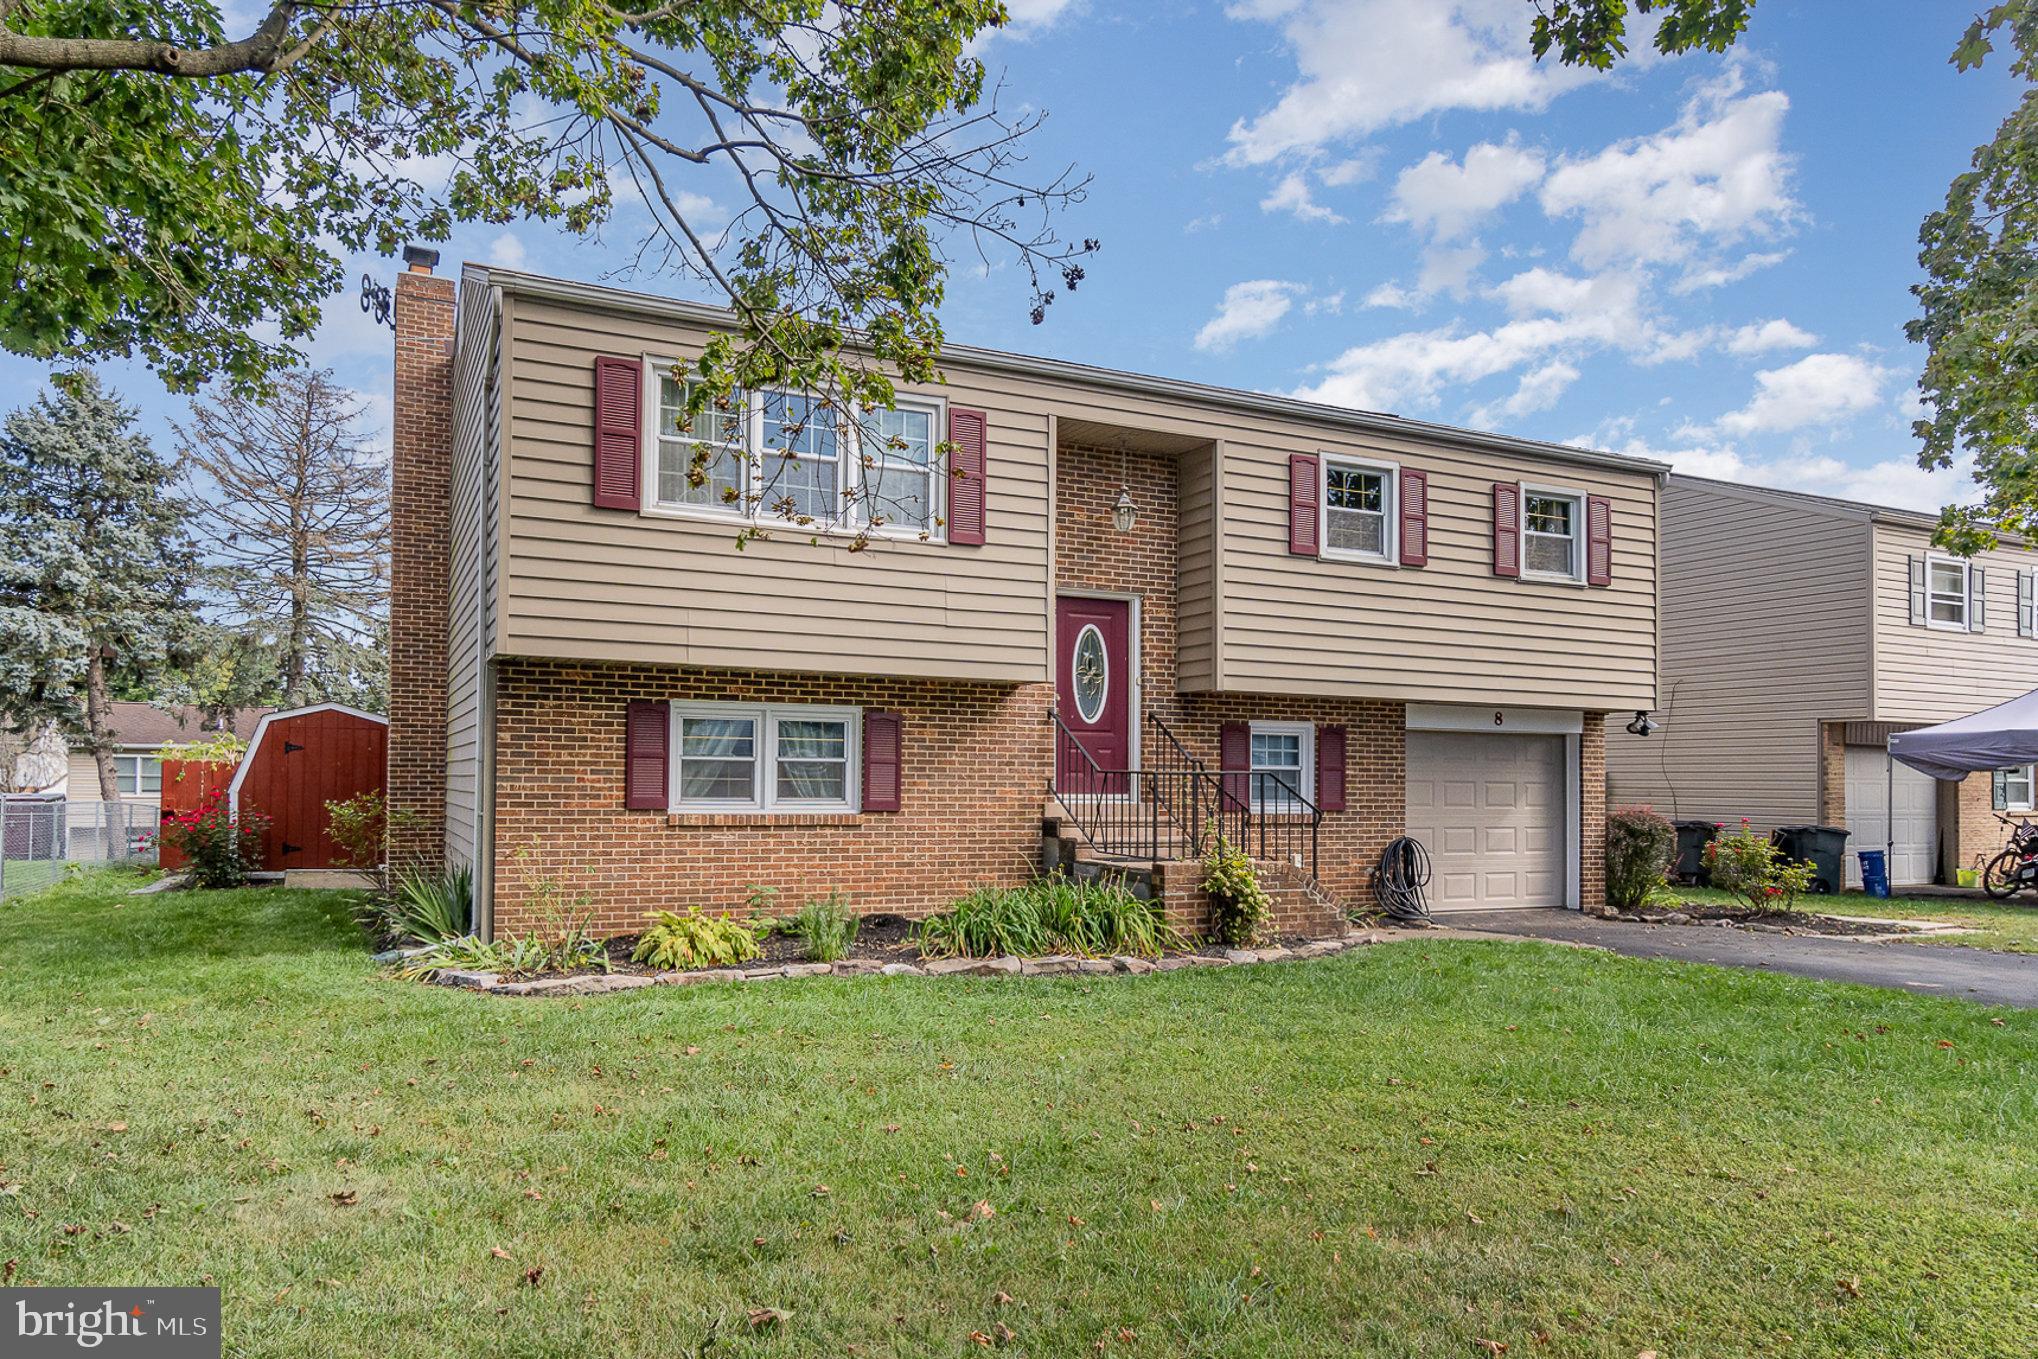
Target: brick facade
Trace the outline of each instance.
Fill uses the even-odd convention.
[[[1585,713],[1583,718],[1579,747],[1580,802],[1579,815],[1580,848],[1579,906],[1586,913],[1602,913],[1606,906],[1605,858],[1607,797],[1606,776],[1606,713]]]
[[[420,271],[400,274],[395,292],[396,326],[391,464],[391,555],[388,800],[391,811],[391,858],[435,867],[443,862],[447,760],[447,676],[450,544],[449,510],[452,427],[452,370],[455,306],[453,281]]]
[[[1818,785],[1819,793],[1818,824],[1843,827],[1847,824],[1845,723],[1837,721],[1820,722]]]

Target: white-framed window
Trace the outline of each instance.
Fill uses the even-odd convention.
[[[1295,794],[1313,801],[1314,727],[1308,722],[1252,722],[1249,727],[1249,792],[1252,806],[1263,810],[1296,805]]]
[[[2027,811],[2038,810],[2038,800],[2034,800],[2034,790],[2038,790],[2038,779],[2034,779],[2034,765],[2002,770],[2002,783],[2006,810],[2017,811]]]
[[[159,797],[161,788],[161,759],[155,755],[118,753],[113,756],[117,789],[123,797]]]
[[[1523,576],[1571,581],[1583,580],[1585,548],[1585,496],[1575,491],[1524,485],[1521,490],[1521,569]]]
[[[1926,564],[1926,623],[1931,627],[1965,631],[1969,628],[1970,573],[1972,563],[1963,558],[1928,556]]]
[[[1321,555],[1327,558],[1390,564],[1395,561],[1398,493],[1398,465],[1323,453],[1319,458],[1323,480],[1321,503],[1323,510]]]
[[[856,811],[859,806],[861,709],[796,705],[690,703],[673,703],[672,808],[681,811]]]
[[[687,398],[695,387],[673,363],[647,359],[647,485],[654,489],[644,512],[659,515],[731,517],[760,524],[940,540],[943,536],[946,490],[936,449],[945,434],[945,401],[902,396],[891,408],[866,412],[852,421],[809,394],[775,390],[740,392],[687,418]]]

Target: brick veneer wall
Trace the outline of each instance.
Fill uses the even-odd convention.
[[[400,274],[395,292],[395,350],[391,468],[391,561],[388,783],[392,857],[435,867],[443,862],[447,760],[446,687],[449,593],[449,512],[452,423],[452,368],[455,312],[453,280],[418,272]]]
[[[1176,714],[1178,462],[1176,455],[1063,445],[1058,451],[1055,484],[1055,572],[1058,589],[1138,595],[1140,602],[1140,702],[1169,723]],[[1113,525],[1112,514],[1121,486],[1130,491],[1138,511],[1132,532],[1120,533]]]
[[[585,892],[594,906],[594,928],[611,933],[635,931],[648,911],[691,905],[740,911],[752,885],[778,889],[778,909],[789,912],[809,898],[840,890],[857,910],[920,916],[945,908],[974,885],[1017,885],[1037,870],[1048,743],[1048,687],[503,660],[497,676],[496,927],[499,934],[529,928],[543,914],[532,889],[550,878],[569,902]],[[681,814],[623,809],[623,733],[626,704],[632,699],[812,703],[884,708],[903,714],[902,811],[851,815]]]
[[[1607,807],[1605,713],[1584,713],[1579,752],[1580,796],[1579,820],[1580,824],[1580,909],[1587,913],[1604,912],[1606,905],[1606,865]]]
[[[1818,824],[1832,826],[1847,825],[1845,723],[1836,721],[1822,721],[1819,728],[1819,791]]]

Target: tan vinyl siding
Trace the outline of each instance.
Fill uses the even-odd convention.
[[[1663,495],[1663,660],[1656,734],[1640,739],[1610,721],[1607,740],[1609,798],[1617,804],[1651,804],[1666,815],[1721,821],[1747,816],[1761,828],[1817,821],[1819,811],[1819,721],[1865,717],[1871,697],[1867,598],[1862,582],[1870,557],[1870,525],[1865,512],[1820,510],[1801,502],[1671,478]]]
[[[1048,419],[1039,405],[1013,404],[961,377],[934,394],[989,413],[989,543],[979,548],[882,540],[853,553],[847,540],[783,529],[738,551],[735,525],[592,509],[590,503],[592,366],[597,355],[686,357],[697,352],[707,332],[678,322],[519,297],[507,314],[508,476],[499,651],[505,654],[753,669],[1036,682],[1047,675]]]
[[[1656,662],[1656,479],[1651,473],[1559,466],[1526,457],[1512,460],[1412,442],[1354,439],[1271,424],[1228,431],[1225,470],[1223,669],[1228,690],[1394,696],[1418,701],[1522,704],[1603,710],[1653,706]],[[1327,452],[1388,461],[1429,474],[1429,564],[1421,569],[1299,558],[1288,551],[1288,459],[1294,452]],[[1613,512],[1613,584],[1604,588],[1501,578],[1492,573],[1492,485],[1496,480],[1522,481],[1610,498]]]
[[[1177,551],[1177,687],[1182,692],[1208,691],[1219,687],[1215,663],[1217,638],[1218,604],[1216,596],[1216,481],[1213,468],[1220,448],[1184,453],[1179,470],[1180,500]]]
[[[1974,712],[2038,688],[2038,640],[2017,635],[2017,574],[2038,565],[2038,553],[2012,547],[1981,554],[1973,560],[1986,570],[1986,631],[1975,633],[1929,628],[1909,622],[1908,561],[1913,556],[1924,557],[1930,550],[1930,529],[1891,522],[1876,522],[1872,587],[1877,668],[1873,716],[1880,721],[1933,723]]]
[[[492,399],[488,377],[494,365],[492,291],[483,280],[463,279],[459,303],[455,357],[449,560],[447,715],[446,848],[448,864],[473,867],[478,861],[476,834],[481,761],[481,669],[489,609],[484,507],[488,499],[487,460]]]

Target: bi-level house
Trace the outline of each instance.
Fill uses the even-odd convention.
[[[1616,730],[1608,745],[1613,800],[1651,803],[1667,815],[1730,823],[1747,816],[1760,830],[1796,823],[1848,828],[1847,881],[1859,885],[1858,849],[1890,849],[1893,884],[1944,882],[2001,848],[2003,833],[1993,811],[2030,812],[2035,803],[2031,768],[1943,784],[1886,758],[1888,736],[1978,711],[2038,688],[2038,626],[2034,626],[2033,593],[2038,554],[2015,542],[1969,560],[1934,548],[1935,516],[1801,493],[1679,475],[1669,476],[1663,498],[1663,658],[1658,730],[1644,739]]]
[[[1213,827],[1250,847],[1305,912],[1365,901],[1381,849],[1406,830],[1431,849],[1437,906],[1596,904],[1602,896],[1605,718],[1655,706],[1658,464],[1246,392],[955,345],[944,354],[944,385],[902,389],[895,410],[841,420],[795,393],[751,392],[740,407],[683,419],[685,370],[725,314],[672,300],[470,265],[456,286],[417,251],[397,290],[391,792],[406,850],[475,867],[485,923],[506,932],[585,892],[603,929],[633,929],[646,911],[688,903],[739,908],[752,885],[777,888],[781,904],[841,891],[863,910],[928,914],[976,884],[1019,882],[1059,856],[1153,866],[1167,893]],[[903,513],[857,548],[854,527],[774,530],[738,550],[747,487],[768,470],[824,520],[850,477],[886,476]]]

